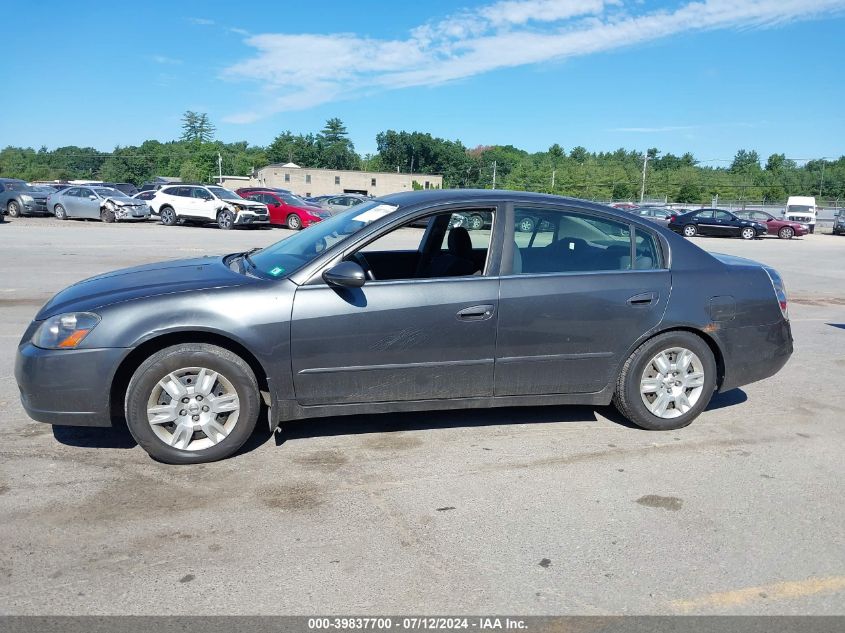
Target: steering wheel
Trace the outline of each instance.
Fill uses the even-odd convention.
[[[367,278],[368,279],[373,281],[376,280],[372,269],[369,263],[366,259],[363,253],[358,252],[352,255],[352,259],[363,269]]]

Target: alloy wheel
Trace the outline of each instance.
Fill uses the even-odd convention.
[[[640,395],[647,409],[658,418],[669,419],[680,417],[694,407],[702,395],[705,375],[702,361],[694,352],[682,347],[674,347],[659,352],[646,365],[640,381]]]
[[[238,421],[240,410],[239,397],[231,381],[218,372],[203,367],[186,367],[167,374],[154,386],[147,403],[147,419],[155,435],[166,444],[179,450],[194,451],[210,448],[225,439],[232,431]]]
[[[8,214],[10,217],[17,218],[20,214],[20,210],[18,204],[14,201],[10,201],[8,207]]]
[[[687,237],[692,237],[696,235],[697,230],[695,226],[693,225],[686,225],[683,230],[683,234]]]
[[[741,235],[743,239],[749,240],[754,238],[756,234],[754,230],[755,229],[749,228],[751,227],[747,227],[742,230]]]

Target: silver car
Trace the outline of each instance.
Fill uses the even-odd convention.
[[[347,210],[352,207],[367,201],[372,200],[366,196],[358,194],[337,194],[339,195],[328,197],[323,197],[323,199],[313,201],[309,203],[318,206],[329,211],[332,216]]]
[[[60,220],[71,218],[96,219],[109,223],[121,220],[145,220],[150,218],[150,207],[145,201],[133,198],[116,189],[96,186],[74,186],[48,196],[47,201],[48,209]]]
[[[672,215],[678,215],[670,209],[663,207],[650,207],[646,206],[631,210],[631,212],[657,224],[659,224],[665,227],[668,226],[669,220]]]

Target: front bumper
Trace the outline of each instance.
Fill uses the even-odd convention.
[[[122,360],[130,350],[119,348],[60,350],[45,350],[26,342],[19,346],[15,363],[15,377],[18,384],[22,404],[28,415],[34,420],[51,424],[81,426],[111,426],[110,403],[110,387],[116,370]]]
[[[236,225],[257,225],[268,224],[270,223],[269,214],[265,213],[261,214],[249,212],[241,212],[236,215],[235,222]]]
[[[38,201],[30,203],[22,203],[23,211],[26,215],[37,214],[41,214],[45,215],[49,214],[48,208],[46,202],[41,202]]]
[[[145,205],[143,206],[116,207],[115,212],[115,217],[119,220],[145,220],[150,218],[151,214],[149,206]]]
[[[785,365],[793,352],[793,339],[789,320],[783,319],[773,324],[758,326],[736,327],[725,327],[713,334],[719,341],[725,356],[724,377],[719,390],[723,392],[773,376]]]

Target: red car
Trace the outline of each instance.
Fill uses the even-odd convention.
[[[734,213],[739,217],[748,220],[752,220],[767,226],[767,233],[770,235],[776,235],[782,239],[790,239],[794,236],[805,236],[809,231],[808,225],[775,217],[767,212],[758,210],[748,210]]]
[[[243,198],[266,204],[269,211],[270,223],[276,225],[282,225],[292,230],[297,230],[305,228],[330,216],[328,212],[318,207],[310,205],[293,194],[270,190],[259,191],[248,189],[239,189],[235,192]]]

